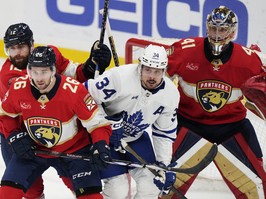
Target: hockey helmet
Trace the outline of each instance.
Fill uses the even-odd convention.
[[[28,63],[28,67],[30,70],[32,66],[37,67],[51,67],[51,68],[53,71],[55,66],[56,60],[56,56],[53,49],[51,47],[45,46],[39,46],[35,48],[29,58]]]
[[[31,47],[33,44],[33,33],[32,31],[27,24],[23,23],[18,23],[9,26],[5,33],[4,40],[5,48],[7,48],[13,45],[20,44],[27,44]]]
[[[231,10],[224,6],[220,6],[212,11],[207,17],[206,25],[207,31],[207,36],[210,43],[211,44],[212,52],[215,55],[219,55],[225,48],[230,41],[233,40],[237,32],[238,24],[238,20],[236,14]]]
[[[139,64],[153,68],[161,69],[165,69],[167,67],[168,63],[167,53],[164,47],[150,44],[150,45],[145,48],[143,53],[141,57],[139,59]]]

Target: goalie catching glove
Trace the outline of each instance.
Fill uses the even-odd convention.
[[[255,104],[259,110],[255,110],[259,113],[257,114],[260,115],[262,114],[265,119],[266,115],[266,72],[262,73],[262,74],[252,77],[245,82],[241,87],[243,94],[247,99]]]
[[[98,39],[97,42],[96,40],[91,48],[91,53],[89,59],[83,64],[83,68],[82,69],[84,74],[86,78],[94,78],[94,74],[96,69],[96,64],[98,65],[99,69],[99,74],[102,74],[109,65],[111,60],[111,52],[108,46],[104,44],[99,44],[99,43]]]

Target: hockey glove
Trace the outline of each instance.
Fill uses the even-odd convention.
[[[175,182],[176,178],[176,173],[174,172],[160,170],[156,173],[158,173],[158,175],[154,177],[153,181],[155,185],[160,189],[158,190],[164,191],[168,191]],[[162,164],[164,163],[160,163],[158,164]]]
[[[250,101],[254,103],[257,107],[255,111],[257,111],[259,116],[260,115],[262,114],[262,116],[263,120],[266,116],[266,72],[263,73],[259,75],[255,76],[254,76],[248,79],[245,83],[241,85],[241,90],[244,96]]]
[[[89,78],[93,78],[96,68],[96,64],[98,64],[99,70],[99,74],[102,74],[109,65],[111,60],[111,52],[108,46],[104,44],[99,44],[99,43],[98,39],[97,42],[96,40],[91,48],[91,52],[90,56],[87,61],[83,64],[83,68],[82,69],[85,76],[85,77]]]
[[[251,47],[250,45],[249,49],[254,50],[261,52],[261,51],[260,47],[256,44],[251,44]]]
[[[111,157],[110,148],[106,143],[106,141],[102,140],[103,141],[99,141],[92,145],[91,150],[93,161],[97,170],[102,170],[106,168],[108,164],[107,162],[111,161]]]
[[[120,151],[118,152],[124,153],[126,152],[121,145],[121,140],[125,131],[123,127],[123,121],[122,114],[117,114],[119,115],[109,116],[108,116],[105,118],[111,121],[112,133],[110,137],[110,145],[112,145],[113,146],[115,151]]]
[[[34,151],[35,147],[34,143],[35,143],[30,137],[27,132],[14,132],[10,134],[7,139],[13,151],[17,156],[17,157],[27,159],[31,159],[35,157]]]

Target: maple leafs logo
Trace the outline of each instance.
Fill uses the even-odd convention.
[[[142,133],[145,129],[149,127],[149,124],[142,124],[140,123],[144,120],[143,118],[143,114],[141,110],[137,111],[138,112],[131,114],[133,115],[128,115],[128,113],[126,112],[124,112],[123,117],[126,122],[124,125],[125,133],[132,137],[136,137],[139,133]]]

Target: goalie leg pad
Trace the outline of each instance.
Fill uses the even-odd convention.
[[[260,199],[264,198],[263,188],[262,184],[262,180],[247,166],[238,158],[232,154],[229,150],[222,145],[218,145],[219,151],[216,157],[214,162],[222,176],[224,180],[236,198],[248,198],[246,199],[256,198]],[[230,145],[234,147],[235,152],[237,148],[241,150],[237,144],[231,144],[236,141],[233,138],[226,142],[228,146],[231,141]],[[250,161],[246,158],[244,162]],[[243,161],[243,155],[242,158]]]
[[[181,168],[188,168],[193,166],[197,164],[207,153],[210,149],[212,145],[213,144],[190,131],[186,128],[182,127],[178,131],[176,140],[174,146],[174,151],[173,160],[171,161],[176,161],[178,165],[182,165]],[[174,186],[177,189],[183,194],[185,194],[188,190],[194,181],[197,175],[197,174],[194,175],[181,173],[177,173],[176,176],[176,180]],[[176,195],[171,191],[168,194],[163,196],[164,199],[177,199]]]
[[[266,195],[266,174],[261,161],[261,157],[254,153],[251,147],[250,143],[246,141],[247,140],[243,138],[242,134],[239,133],[235,135],[235,137],[236,139],[239,144],[239,145],[250,161],[252,165],[259,177],[262,181],[263,188],[264,192],[265,197]]]

